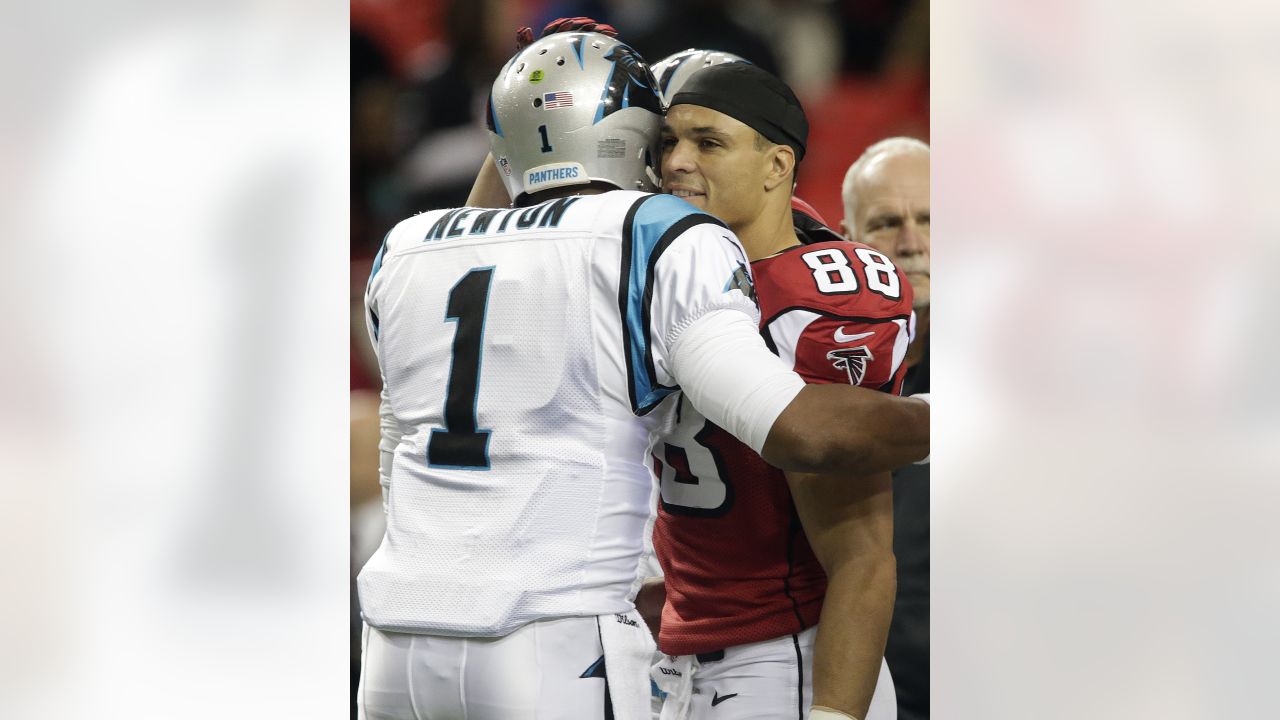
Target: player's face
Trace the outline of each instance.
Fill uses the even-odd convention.
[[[907,275],[912,285],[917,309],[929,305],[930,273],[930,182],[928,153],[913,152],[884,156],[873,161],[863,172],[856,186],[857,198],[854,239],[867,244],[884,253]]]
[[[759,215],[764,205],[765,179],[769,166],[767,154],[757,147],[756,131],[743,123],[722,113],[699,106],[681,104],[670,109],[664,121],[661,138],[662,191],[682,197],[697,207],[719,218],[736,231]]]

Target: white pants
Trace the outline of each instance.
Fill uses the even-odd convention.
[[[466,638],[393,633],[365,626],[362,670],[357,700],[360,720],[646,720],[649,715],[649,682],[647,671],[653,650],[652,637],[634,610],[624,616],[614,615],[555,619],[531,623],[502,638]]]
[[[816,626],[797,634],[760,642],[725,648],[723,659],[667,658],[653,669],[655,681],[674,696],[667,697],[662,716],[663,720],[806,720],[812,701],[812,663]],[[865,720],[897,720],[896,697],[887,664],[882,660],[878,682]],[[687,711],[683,711],[679,697],[683,693],[687,699]],[[682,684],[673,680],[685,677],[689,679]]]

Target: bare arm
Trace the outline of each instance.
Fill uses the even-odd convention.
[[[350,427],[351,506],[354,507],[379,496],[381,492],[379,480],[379,445],[381,437],[378,395],[370,391],[352,390],[351,394]]]
[[[466,202],[468,207],[499,208],[510,207],[511,199],[503,183],[492,154],[486,155]]]
[[[755,450],[771,465],[787,471],[837,473],[855,477],[891,470],[925,458],[929,453],[929,404],[921,399],[903,398],[865,388],[833,384],[807,384],[766,347],[751,317],[728,309],[708,313],[685,329],[670,361],[673,376],[700,412]]]
[[[877,681],[891,619],[896,588],[896,566],[892,548],[893,518],[891,475],[882,472],[851,482],[847,476],[786,473],[793,498],[811,547],[828,575],[828,584],[816,639],[813,672],[813,705],[835,709],[858,718],[865,718]]]
[[[800,471],[852,473],[858,475],[889,471],[925,458],[929,453],[929,404],[922,400],[898,397],[865,388],[835,385],[806,385],[778,417],[771,428],[761,452],[763,458],[776,467]]]
[[[637,610],[648,626],[655,642],[658,638],[661,624],[661,616],[666,597],[664,577],[646,579],[638,592],[635,602]]]

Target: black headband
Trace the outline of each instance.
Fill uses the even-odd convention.
[[[742,62],[729,62],[705,68],[694,73],[673,98],[670,105],[687,104],[702,106],[725,114],[749,126],[774,143],[788,145],[794,149],[798,160],[804,157],[808,132],[808,124],[801,104],[789,87],[775,76],[753,64]]]

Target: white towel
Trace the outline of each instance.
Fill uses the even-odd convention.
[[[650,720],[650,705],[651,689],[648,672],[655,650],[655,644],[647,626],[636,610],[632,609],[625,614],[602,615],[598,618],[605,659],[605,669],[616,720]]]
[[[653,680],[666,695],[659,720],[687,720],[692,697],[692,680],[698,666],[695,656],[675,656],[663,655],[661,660],[652,666],[651,675]]]

